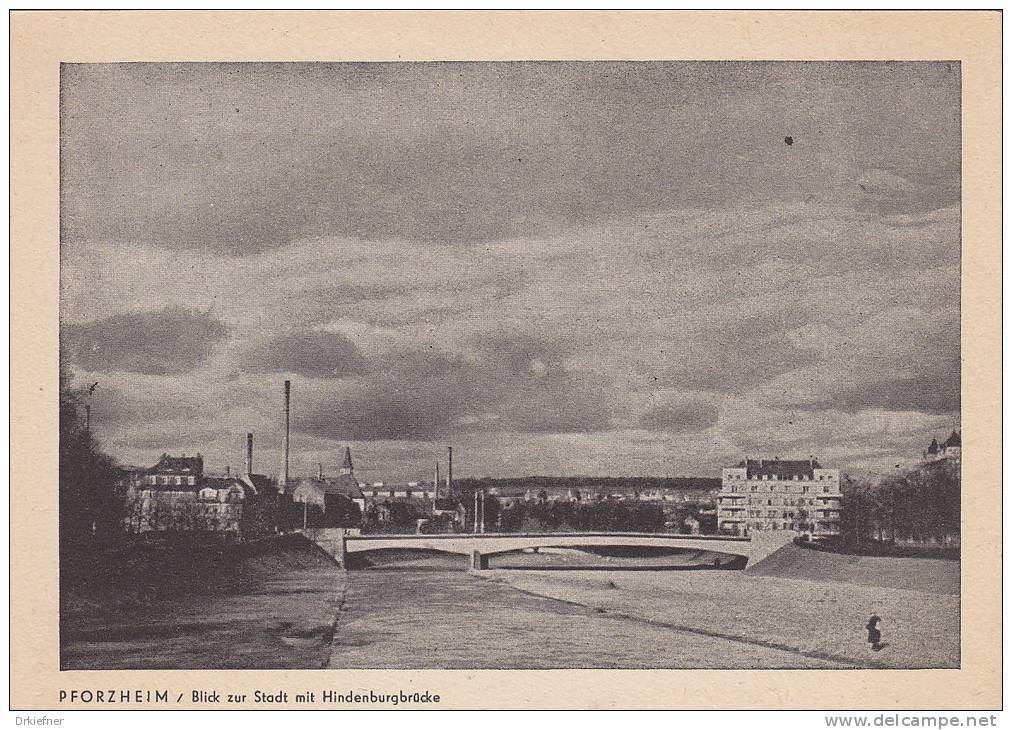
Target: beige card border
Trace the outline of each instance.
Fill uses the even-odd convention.
[[[73,705],[58,702],[59,689],[168,689],[172,695],[198,688],[248,692],[255,688],[321,689],[429,690],[442,696],[441,708],[656,708],[993,709],[1001,706],[1001,396],[1001,14],[997,12],[600,12],[462,11],[246,12],[14,12],[11,17],[11,576],[11,707],[17,709],[154,708],[143,704]],[[57,555],[58,103],[59,62],[220,60],[426,60],[456,60],[670,60],[693,59],[960,60],[962,69],[963,117],[962,419],[964,450],[962,601],[962,661],[960,670],[693,671],[689,670],[446,671],[58,671]]]

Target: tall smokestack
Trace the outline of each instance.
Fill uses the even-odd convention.
[[[286,486],[289,480],[290,435],[290,404],[291,382],[288,380],[284,380],[284,423],[283,446],[283,469],[281,479],[281,486]]]
[[[247,433],[246,466],[246,474],[248,475],[253,473],[253,433]]]
[[[453,452],[452,445],[448,447],[448,462],[446,482],[448,496],[452,495],[453,483],[452,484],[453,476]]]
[[[324,477],[323,476],[323,468],[322,463],[318,463],[318,481],[322,482]]]
[[[440,477],[439,464],[438,459],[435,463],[434,474],[434,498],[438,498],[438,493]]]

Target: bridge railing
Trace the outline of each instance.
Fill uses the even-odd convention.
[[[672,533],[642,532],[618,532],[595,531],[591,532],[522,532],[494,533],[453,533],[419,534],[410,533],[398,534],[372,534],[346,535],[347,540],[404,540],[431,539],[442,540],[522,538],[581,537],[643,537],[678,540],[708,540],[724,542],[750,542],[750,537],[722,535],[699,535]]]

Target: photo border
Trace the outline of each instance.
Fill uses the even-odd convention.
[[[16,11],[11,13],[10,226],[11,302],[10,471],[10,704],[12,709],[221,709],[188,701],[191,690],[248,693],[258,687],[302,692],[312,690],[430,691],[441,696],[440,709],[649,709],[992,709],[1001,707],[1001,565],[1001,11],[150,11]],[[961,299],[963,484],[962,523],[961,669],[922,670],[233,670],[59,671],[57,542],[59,222],[59,87],[61,62],[198,61],[325,61],[526,60],[919,60],[960,61],[962,73],[962,288]],[[60,689],[166,690],[179,705],[60,703]],[[251,702],[227,709],[267,709]],[[343,704],[313,708],[353,709]]]

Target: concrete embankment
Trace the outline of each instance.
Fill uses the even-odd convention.
[[[861,667],[926,668],[958,667],[960,659],[959,628],[958,563],[926,559],[911,567],[903,558],[882,558],[863,576],[860,571],[864,561],[832,560],[847,557],[820,553],[790,546],[750,571],[542,571],[490,570],[481,575],[528,593],[632,621],[666,627],[676,634],[691,634],[725,642],[727,657],[706,657],[696,666],[712,666],[723,658],[727,669],[769,666],[761,661],[737,663],[731,647],[753,646],[756,651],[780,651],[781,667],[802,667],[819,660],[839,666]],[[863,625],[871,614],[880,615],[886,648],[879,652],[869,650]],[[835,566],[839,571],[827,580],[813,579],[821,569]],[[918,573],[898,586],[894,576],[913,569]]]
[[[960,561],[917,558],[862,556],[826,552],[793,545],[788,545],[748,568],[751,575],[829,582],[840,582],[866,586],[874,586],[944,594],[958,595],[960,587]]]
[[[107,565],[99,581],[67,581],[61,592],[61,667],[65,669],[160,668],[310,668],[323,666],[329,656],[329,646],[345,592],[344,573],[323,552],[300,536],[284,536],[241,546],[224,546],[192,536],[178,539],[160,538],[118,546],[92,558]]]

